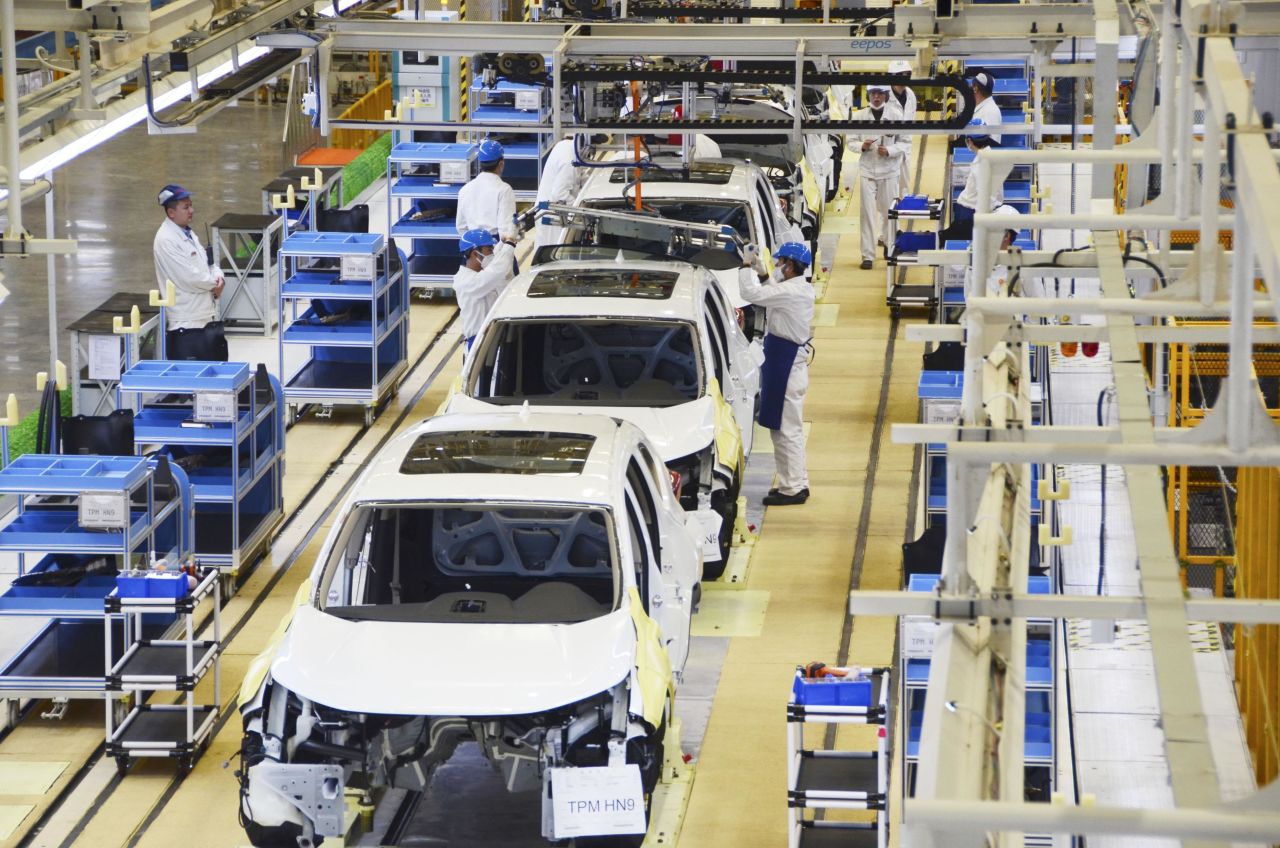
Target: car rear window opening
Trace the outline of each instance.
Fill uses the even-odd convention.
[[[402,474],[581,474],[595,439],[590,435],[542,431],[510,431],[478,430],[441,433],[427,433],[418,437],[405,455],[400,467]]]
[[[679,277],[678,273],[672,272],[603,269],[586,271],[548,271],[537,274],[528,289],[528,296],[532,298],[565,297],[612,297],[657,300],[669,299]]]

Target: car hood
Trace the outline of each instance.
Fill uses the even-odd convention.
[[[662,408],[640,407],[530,405],[530,411],[584,413],[598,414],[624,420],[637,426],[653,443],[665,463],[705,449],[716,436],[716,401],[709,393],[698,399],[675,406]],[[493,404],[471,398],[459,393],[449,400],[447,412],[489,412],[516,407]]]
[[[298,609],[271,668],[272,679],[297,694],[334,709],[360,713],[473,717],[534,714],[570,704],[606,690],[629,675],[634,665],[635,625],[625,607],[593,620],[570,624],[477,624],[346,621],[308,606]]]

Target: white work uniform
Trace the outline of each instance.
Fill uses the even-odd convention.
[[[503,241],[494,248],[494,257],[486,268],[476,271],[463,264],[455,274],[453,285],[459,310],[461,328],[464,339],[469,342],[475,338],[484,326],[485,319],[503,290],[513,277],[514,248]]]
[[[461,235],[472,229],[483,229],[502,238],[514,239],[518,235],[514,221],[516,210],[515,194],[512,187],[492,172],[481,172],[459,190],[456,218],[457,231]]]
[[[575,198],[582,185],[582,169],[574,165],[576,158],[575,139],[571,136],[556,143],[552,148],[544,164],[537,195],[537,203],[570,204]],[[543,224],[540,216],[535,228],[535,248],[560,243],[564,229],[557,224]]]
[[[907,134],[900,134],[898,138],[903,152],[900,171],[899,198],[910,194],[911,188],[911,155],[913,144],[911,136]],[[891,89],[890,96],[891,102],[898,105],[902,113],[902,120],[909,121],[916,120],[917,108],[917,98],[912,88],[905,86],[903,100],[899,100],[899,95]]]
[[[1000,206],[1003,202],[1003,185],[1014,167],[1012,163],[1000,163],[992,162],[989,167],[991,172],[990,193],[984,206],[979,205],[977,173],[977,167],[976,162],[970,166],[963,190],[957,198],[956,203],[978,212],[989,212]]]
[[[153,249],[158,287],[161,292],[166,291],[166,281],[173,281],[176,291],[175,305],[166,309],[167,330],[202,328],[216,319],[216,305],[213,291],[221,275],[207,263],[205,251],[194,231],[180,227],[167,217],[154,236]]]
[[[999,108],[993,98],[987,98],[975,106],[973,114],[973,119],[981,119],[984,125],[997,126],[1003,124],[1003,118]],[[995,144],[1002,144],[1002,137],[996,133],[991,133],[991,138]]]
[[[888,213],[898,196],[903,153],[898,136],[890,133],[878,134],[863,133],[852,137],[851,149],[859,151],[860,187],[861,196],[860,211],[861,253],[863,260],[874,260],[877,238],[888,232]],[[902,120],[902,114],[896,103],[890,99],[883,108],[880,120]],[[870,107],[855,112],[853,119],[857,121],[870,121],[875,119]],[[873,141],[872,147],[864,151],[861,145],[868,140]],[[884,146],[889,154],[884,156],[878,153],[878,146]]]
[[[809,486],[803,428],[803,404],[809,381],[807,351],[802,347],[810,340],[814,311],[815,293],[812,285],[802,277],[794,277],[775,283],[761,283],[755,271],[749,268],[739,270],[739,287],[742,297],[749,302],[766,308],[766,335],[776,336],[802,346],[792,362],[783,397],[781,427],[769,430],[773,444],[779,492],[793,496]]]

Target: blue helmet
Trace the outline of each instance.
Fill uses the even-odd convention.
[[[487,138],[480,143],[477,157],[479,162],[484,164],[488,164],[503,160],[505,153],[503,145],[495,140]]]
[[[491,247],[497,245],[497,240],[492,233],[484,229],[472,229],[463,234],[460,239],[460,252],[464,257],[472,250],[478,248],[487,246]]]
[[[810,249],[804,244],[797,242],[788,242],[781,245],[773,255],[774,260],[787,259],[807,267],[812,264],[812,255]]]

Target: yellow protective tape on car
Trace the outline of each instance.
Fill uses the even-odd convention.
[[[245,704],[252,700],[265,679],[273,659],[298,607],[309,603],[312,590],[312,581],[308,577],[299,587],[294,597],[294,602],[284,616],[270,638],[264,650],[251,661],[240,689],[238,699],[240,704]]]
[[[438,416],[444,413],[446,408],[454,396],[461,392],[463,383],[463,378],[460,373],[452,382],[448,391],[433,415]]]
[[[631,617],[636,630],[637,643],[636,652],[636,677],[640,686],[644,712],[643,718],[654,729],[660,725],[669,694],[673,695],[671,668],[670,660],[663,642],[660,626],[646,613],[637,588],[633,586],[628,590]]]
[[[720,463],[730,468],[733,473],[740,475],[743,469],[743,445],[741,433],[732,409],[724,399],[717,379],[711,378],[708,382],[708,393],[714,398],[716,419],[715,428],[716,454]]]
[[[804,159],[801,159],[800,166],[802,177],[802,183],[803,193],[809,209],[815,211],[820,210],[822,196],[815,176]]]

